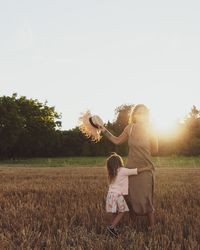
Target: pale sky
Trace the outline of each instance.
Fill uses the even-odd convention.
[[[120,1],[102,0],[96,1],[40,0],[8,0],[0,2],[0,95],[10,95],[15,92],[20,96],[36,99],[42,102],[48,101],[48,106],[55,106],[57,112],[62,114],[63,129],[70,129],[76,126],[80,113],[89,109],[92,113],[101,116],[105,122],[113,120],[115,108],[123,104],[130,104],[145,103],[151,110],[152,116],[164,124],[185,116],[194,104],[200,109],[200,1],[173,0],[163,1],[133,1]]]

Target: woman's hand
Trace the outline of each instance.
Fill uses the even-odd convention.
[[[103,130],[104,127],[105,129],[105,127],[98,124],[95,125],[97,126],[99,130]]]

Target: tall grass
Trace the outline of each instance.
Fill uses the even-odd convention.
[[[141,250],[145,249],[158,250],[196,250],[200,249],[200,239],[199,235],[200,229],[200,169],[175,169],[161,168],[156,170],[155,201],[156,217],[157,225],[155,231],[150,234],[147,230],[147,226],[145,218],[141,217],[132,218],[127,215],[120,226],[121,233],[118,239],[114,239],[105,233],[105,229],[108,223],[108,219],[105,210],[105,199],[107,191],[106,169],[102,167],[86,167],[41,168],[13,167],[8,168],[4,167],[0,167],[0,249],[57,249],[61,250],[80,249],[92,249],[97,250],[108,249],[115,250],[130,249]]]

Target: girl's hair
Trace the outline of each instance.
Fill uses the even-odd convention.
[[[146,120],[149,121],[149,109],[143,104],[139,104],[135,106],[131,109],[131,110],[129,118],[129,124],[134,123],[136,123],[136,119],[135,115],[138,110],[138,109],[142,108],[143,110],[143,114],[146,115]]]
[[[117,175],[118,169],[124,165],[123,162],[122,158],[117,153],[113,152],[110,157],[107,158],[107,162],[106,162],[108,174],[108,179],[109,183],[112,183],[115,179]]]

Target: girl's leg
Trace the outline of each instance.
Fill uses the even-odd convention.
[[[117,215],[117,213],[108,213],[109,215],[109,220],[108,218],[109,224],[110,225],[112,225],[112,223]]]
[[[149,228],[150,230],[154,228],[155,222],[155,217],[153,212],[151,212],[147,214],[147,216],[149,224]]]
[[[120,212],[116,215],[115,216],[111,224],[111,226],[116,227],[120,221],[123,217],[125,213],[126,212]]]

